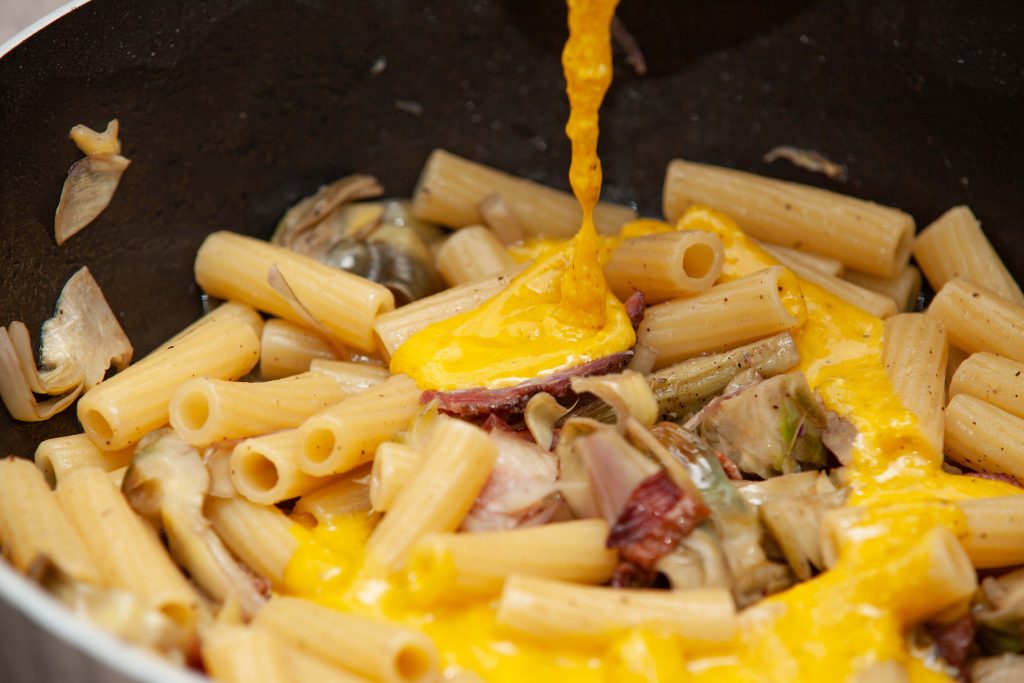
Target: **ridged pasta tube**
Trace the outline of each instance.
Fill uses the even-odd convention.
[[[350,671],[381,683],[425,683],[435,680],[439,669],[437,649],[432,640],[420,631],[391,622],[345,613],[299,598],[275,597],[257,613],[253,623],[256,628],[268,630],[283,641]]]
[[[398,375],[307,419],[300,428],[300,445],[296,462],[305,473],[321,477],[345,472],[371,460],[378,445],[406,426],[421,409],[420,401],[421,391],[413,380],[405,375]]]
[[[97,446],[106,450],[119,450],[135,443],[149,432],[167,424],[169,400],[181,384],[192,378],[203,376],[225,379],[235,379],[247,373],[257,362],[259,355],[259,340],[251,325],[238,317],[228,316],[197,326],[190,332],[88,391],[78,403],[78,417],[85,431]]]
[[[914,232],[914,221],[910,215],[900,210],[809,186],[763,177],[741,171],[676,159],[669,164],[664,184],[663,207],[666,218],[673,222],[691,205],[703,205],[729,214],[753,237],[784,246],[807,250],[837,259],[849,267],[884,277],[893,277],[908,264]]]
[[[307,322],[304,316],[269,283],[268,274],[273,267],[277,269],[304,309],[342,343],[366,352],[375,351],[372,323],[377,314],[394,309],[394,297],[386,287],[363,278],[320,263],[310,258],[264,241],[233,233],[220,231],[208,236],[197,253],[194,269],[197,283],[210,295],[242,302],[260,310],[300,324]]]
[[[929,282],[937,292],[950,280],[959,277],[981,286],[988,288],[1016,304],[1024,306],[1024,294],[983,232],[979,222],[968,206],[958,206],[952,208],[918,234],[913,245],[913,253]]]
[[[712,285],[721,273],[725,258],[721,240],[716,234],[700,231],[675,231],[624,240],[613,252],[604,270],[608,284],[617,297],[624,300],[635,290],[642,291],[648,304],[656,304],[681,296],[703,291]]]
[[[575,234],[581,224],[582,212],[579,204],[572,195],[462,158],[441,149],[435,149],[424,164],[413,198],[413,213],[417,218],[457,228],[484,223],[479,210],[479,203],[493,193],[499,194],[518,219],[524,230],[530,235],[568,238]],[[615,234],[623,224],[635,218],[635,212],[627,207],[599,201],[594,211],[594,223],[600,233]]]
[[[217,441],[241,438],[296,427],[311,415],[339,402],[353,393],[348,391],[330,376],[321,372],[307,372],[302,374],[267,382],[235,382],[202,377],[190,380],[181,385],[171,398],[169,409],[169,422],[178,434],[190,445],[201,447]]]
[[[724,350],[799,326],[807,315],[798,281],[790,271],[778,265],[736,280],[717,285],[702,293],[688,298],[679,298],[648,308],[638,331],[638,342],[654,350],[657,356],[655,370],[706,352]]]

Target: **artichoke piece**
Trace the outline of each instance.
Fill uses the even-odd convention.
[[[272,242],[332,266],[361,276],[388,287],[394,294],[399,306],[435,293],[444,288],[444,283],[435,268],[429,245],[442,237],[441,229],[412,217],[407,202],[393,200],[369,203],[351,203],[355,201],[379,196],[384,190],[374,177],[362,175],[352,175],[339,179],[293,206],[280,221],[272,238]]]
[[[254,614],[265,601],[266,584],[240,565],[225,547],[201,512],[210,483],[210,475],[198,452],[168,428],[151,433],[140,442],[133,463],[126,474],[122,489],[129,502],[138,513],[166,533],[172,557],[187,570],[194,581],[215,600],[222,602],[233,596],[246,616]]]
[[[821,437],[828,427],[828,413],[817,395],[811,391],[802,373],[789,373],[751,384],[731,396],[721,397],[707,406],[697,420],[698,433],[713,447],[723,452],[744,472],[766,479],[779,474],[786,474],[809,469],[823,469],[827,463],[827,452]]]

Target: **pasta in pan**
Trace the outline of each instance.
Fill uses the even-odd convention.
[[[1017,652],[1024,633],[1014,574],[982,574],[1024,564],[1024,419],[1018,390],[1023,313],[1017,288],[967,210],[954,210],[912,243],[913,219],[897,209],[689,161],[672,161],[665,180],[665,220],[636,219],[631,209],[599,202],[596,112],[610,79],[608,33],[614,2],[571,2],[565,65],[571,103],[572,183],[576,199],[439,150],[428,159],[408,215],[389,224],[385,204],[367,203],[290,211],[272,244],[221,232],[209,236],[196,257],[196,279],[209,294],[230,300],[156,352],[86,392],[78,407],[85,433],[40,444],[35,462],[0,460],[0,550],[67,604],[140,644],[181,660],[197,656],[217,681],[459,681],[947,681],[966,661],[948,647],[947,628],[971,628],[972,657]],[[341,271],[314,249],[336,231],[392,258],[423,258],[451,286],[395,308],[394,281]],[[939,292],[926,312],[904,313],[921,277],[909,260],[912,249]],[[941,241],[970,241],[972,255],[961,264],[942,259]],[[947,391],[949,357],[967,352]],[[994,271],[998,281],[970,279]]]

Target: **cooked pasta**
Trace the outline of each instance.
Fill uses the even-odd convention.
[[[1024,294],[982,231],[980,224],[968,206],[958,206],[952,208],[923,230],[915,239],[913,249],[914,256],[934,289],[939,291],[950,279],[961,278],[989,289],[1019,305],[1024,305]]]
[[[691,205],[703,205],[729,213],[754,237],[780,245],[809,251],[838,259],[849,267],[883,277],[893,277],[908,263],[914,231],[914,221],[909,215],[899,210],[808,186],[766,178],[734,170],[676,159],[669,164],[665,179],[663,208],[666,219],[675,220]]]
[[[566,238],[575,233],[581,222],[581,209],[572,196],[459,157],[444,150],[436,149],[430,155],[421,174],[413,199],[413,211],[417,217],[457,228],[483,223],[479,208],[479,203],[493,193],[499,194],[521,223],[531,234]],[[602,203],[596,208],[595,221],[599,229],[610,234],[636,216],[628,207]]]
[[[85,431],[96,445],[105,450],[119,450],[134,444],[149,432],[166,424],[168,420],[168,403],[180,385],[191,378],[203,376],[225,379],[236,379],[250,370],[258,360],[259,341],[251,326],[238,317],[228,316],[196,327],[190,332],[89,391],[78,403],[78,417]]]
[[[798,282],[789,271],[781,267],[774,267],[741,279],[714,286],[705,292],[691,297],[675,299],[648,309],[638,332],[638,342],[652,349],[657,354],[656,369],[702,353],[727,349],[798,326],[806,316]]]

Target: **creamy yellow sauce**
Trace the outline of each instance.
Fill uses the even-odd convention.
[[[391,372],[408,374],[424,389],[448,390],[482,386],[493,388],[512,385],[628,349],[635,343],[635,334],[622,303],[607,288],[600,261],[600,243],[593,221],[593,209],[599,198],[602,180],[601,165],[597,154],[598,110],[612,77],[609,26],[618,0],[569,0],[569,38],[562,56],[571,111],[566,130],[572,144],[572,163],[569,174],[570,183],[582,209],[582,226],[571,243],[552,249],[511,282],[507,289],[478,308],[429,326],[412,336],[396,352],[390,361]]]
[[[859,431],[851,467],[850,504],[867,508],[858,542],[843,546],[837,566],[816,578],[760,602],[741,616],[741,630],[732,646],[711,656],[687,656],[671,637],[636,628],[589,649],[548,642],[534,642],[502,633],[495,624],[493,600],[462,600],[445,585],[444,574],[417,577],[413,561],[410,575],[385,581],[353,582],[361,561],[361,548],[370,531],[369,518],[343,518],[332,527],[296,531],[303,540],[288,570],[288,591],[345,610],[385,617],[417,626],[432,636],[442,652],[445,666],[468,668],[497,683],[531,678],[540,681],[842,681],[873,661],[895,660],[906,664],[913,682],[950,680],[910,656],[904,635],[908,625],[905,616],[930,598],[917,590],[929,568],[927,559],[914,545],[929,529],[942,524],[962,536],[964,519],[950,501],[966,498],[1018,494],[1019,489],[1000,482],[942,473],[940,455],[931,450],[913,418],[894,394],[881,362],[882,322],[808,283],[801,283],[809,318],[794,334],[802,359],[800,368],[829,408],[852,421]],[[729,218],[705,209],[695,209],[680,219],[680,226],[715,232],[723,238],[728,259],[722,280],[739,277],[776,263],[748,240]],[[656,221],[629,230],[661,230]]]
[[[448,672],[466,668],[495,683],[531,681],[587,682],[678,681],[740,682],[843,681],[873,662],[895,660],[905,665],[913,682],[949,680],[910,655],[904,636],[916,607],[930,599],[918,589],[928,571],[928,559],[915,543],[939,524],[962,536],[965,521],[950,501],[966,498],[1017,494],[1020,490],[1000,482],[943,474],[940,455],[929,447],[914,418],[896,398],[881,362],[882,322],[808,283],[801,284],[808,320],[793,333],[802,358],[800,368],[829,408],[851,421],[859,432],[850,466],[849,503],[866,509],[854,536],[840,548],[837,564],[822,575],[763,601],[744,612],[735,642],[716,653],[686,653],[672,636],[635,628],[588,647],[509,636],[496,627],[494,597],[469,599],[456,595],[443,571],[419,572],[414,556],[408,574],[379,580],[359,578],[365,542],[373,528],[369,516],[344,517],[310,531],[295,527],[300,544],[287,570],[286,591],[341,610],[391,619],[420,628],[436,641]],[[600,166],[596,154],[597,110],[611,74],[607,31],[615,2],[570,0],[571,37],[563,56],[573,113],[567,128],[573,143],[572,186],[583,208],[583,226],[572,243],[536,242],[519,248],[517,258],[535,261],[507,290],[478,309],[425,329],[400,348],[392,360],[391,371],[410,374],[425,388],[447,389],[511,384],[630,347],[635,341],[622,305],[607,290],[600,267],[621,238],[597,238],[591,212],[600,190]],[[696,207],[672,226],[656,221],[636,221],[625,228],[623,237],[681,228],[715,231],[726,245],[725,281],[776,264],[723,215]]]

